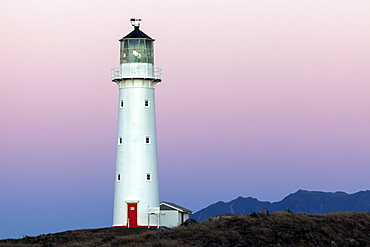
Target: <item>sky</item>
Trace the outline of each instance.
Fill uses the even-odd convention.
[[[195,211],[219,201],[229,201],[239,196],[256,198],[262,201],[276,202],[299,189],[330,192],[341,191],[351,193],[370,189],[370,1],[366,0],[160,0],[104,0],[0,0],[0,168],[0,238],[18,238],[74,229],[108,227],[112,225],[118,100],[118,86],[111,82],[110,70],[119,66],[119,39],[131,32],[130,17],[142,18],[141,30],[155,39],[155,66],[163,69],[163,81],[156,86],[157,135],[160,188],[160,200],[172,202]]]

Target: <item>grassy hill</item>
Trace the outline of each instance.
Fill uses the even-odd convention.
[[[316,247],[333,246],[370,246],[370,213],[356,213],[352,212],[340,213],[331,213],[323,215],[295,214],[288,210],[269,214],[265,212],[253,213],[247,216],[233,215],[221,215],[195,225],[177,227],[172,229],[164,228],[159,230],[139,229],[108,228],[79,230],[43,235],[35,237],[25,237],[21,239],[14,239],[0,240],[0,247],[14,247],[33,246],[44,247],[101,246],[105,247],[134,246],[170,247],[177,246],[205,246],[209,247],[216,246],[311,246]]]

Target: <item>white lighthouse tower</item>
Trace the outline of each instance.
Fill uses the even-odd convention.
[[[120,40],[120,67],[112,70],[112,81],[118,84],[119,90],[118,119],[117,153],[116,162],[113,227],[157,227],[159,223],[159,196],[158,177],[157,158],[156,125],[155,104],[154,89],[157,83],[161,81],[161,69],[154,67],[154,60],[153,39],[140,30],[141,19],[130,19],[134,30]]]

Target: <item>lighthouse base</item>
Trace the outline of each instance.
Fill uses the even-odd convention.
[[[142,228],[153,229],[157,229],[160,227],[158,226],[141,226],[135,225],[137,226],[129,226],[131,227],[125,226],[112,226],[109,228],[128,228],[126,229],[135,228]]]

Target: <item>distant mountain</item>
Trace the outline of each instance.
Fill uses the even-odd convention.
[[[302,212],[312,214],[323,214],[331,212],[344,212],[348,211],[359,212],[370,212],[370,190],[362,191],[352,194],[348,194],[344,192],[325,192],[299,190],[296,192],[289,195],[279,202],[263,202],[251,197],[244,198],[239,196],[238,198],[226,203],[221,201],[211,205],[190,216],[198,221],[201,221],[213,216],[230,213],[235,214],[247,215],[253,212],[264,211],[273,212],[277,211],[290,210],[296,213]]]

